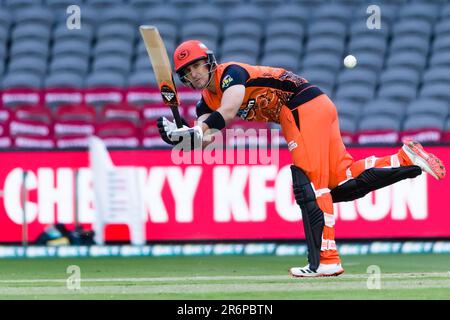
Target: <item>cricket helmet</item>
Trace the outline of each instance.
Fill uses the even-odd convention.
[[[194,63],[200,60],[205,59],[210,69],[210,76],[214,67],[217,63],[212,51],[207,48],[207,46],[200,41],[196,40],[189,40],[182,43],[175,49],[173,57],[176,72],[182,82],[190,86],[184,78],[185,74],[182,70],[189,65]]]

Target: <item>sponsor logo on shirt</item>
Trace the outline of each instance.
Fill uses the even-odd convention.
[[[227,88],[233,80],[233,78],[229,75],[227,75],[222,81],[221,87],[223,88],[221,89]]]
[[[250,99],[247,104],[245,108],[241,109],[238,110],[237,115],[238,116],[242,118],[242,119],[246,119],[249,112],[254,106],[255,104],[255,99]]]

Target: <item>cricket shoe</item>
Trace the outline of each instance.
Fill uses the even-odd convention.
[[[435,177],[438,181],[444,178],[446,174],[446,170],[442,161],[434,155],[425,151],[421,144],[411,139],[404,139],[402,148],[413,164],[418,166],[424,171]]]
[[[294,277],[325,277],[338,276],[344,272],[343,266],[340,263],[336,264],[320,264],[316,271],[311,270],[308,265],[304,267],[294,267],[289,270],[290,275]]]

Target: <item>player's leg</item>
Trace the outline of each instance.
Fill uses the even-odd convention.
[[[329,146],[328,142],[332,117],[330,110],[331,107],[324,102],[324,94],[304,104],[292,111],[286,107],[282,108],[280,120],[284,136],[290,148],[294,164],[292,168],[293,184],[296,200],[302,210],[303,223],[308,247],[308,266],[301,268],[293,268],[289,271],[296,276],[314,276],[337,275],[343,272],[340,262],[340,258],[336,248],[334,236],[334,220],[332,199],[328,188],[329,160]]]

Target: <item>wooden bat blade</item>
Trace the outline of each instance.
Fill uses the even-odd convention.
[[[154,26],[143,25],[139,27],[140,32],[142,37],[157,81],[163,100],[164,104],[168,105],[171,109],[178,127],[182,127],[181,118],[178,111],[179,101],[175,85],[173,80],[173,76],[171,66],[164,43],[159,33],[158,29]]]

